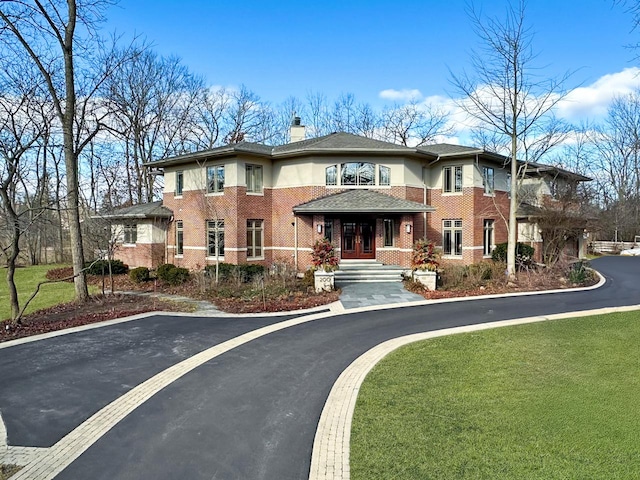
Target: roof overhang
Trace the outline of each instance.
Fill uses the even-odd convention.
[[[436,211],[433,207],[420,203],[402,199],[367,189],[355,189],[333,194],[310,201],[293,207],[293,213],[298,214],[413,214]]]

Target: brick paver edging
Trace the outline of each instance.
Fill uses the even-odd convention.
[[[640,310],[640,305],[633,306],[606,308],[594,310],[517,319],[447,329],[404,336],[384,342],[364,353],[345,369],[331,389],[320,418],[313,446],[309,480],[348,480],[350,476],[349,454],[351,425],[357,397],[362,383],[370,370],[387,355],[402,346],[418,341],[449,335],[538,322],[603,314]]]
[[[126,416],[162,389],[199,366],[220,355],[253,340],[273,332],[311,321],[335,315],[333,312],[323,312],[316,314],[292,319],[251,331],[210,348],[168,368],[135,387],[93,415],[50,448],[38,450],[39,454],[29,456],[25,467],[10,478],[13,480],[48,480],[52,479]],[[18,447],[9,447],[9,451]]]

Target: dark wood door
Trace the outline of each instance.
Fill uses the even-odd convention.
[[[375,259],[375,221],[342,221],[342,236],[341,257],[345,259]]]

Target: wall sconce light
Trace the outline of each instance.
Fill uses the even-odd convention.
[[[321,224],[317,224],[317,231],[319,234],[322,233],[323,227],[323,225]]]
[[[407,234],[411,233],[412,226],[410,225],[412,224],[407,223],[405,226],[405,230]]]

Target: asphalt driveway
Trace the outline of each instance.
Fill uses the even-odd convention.
[[[56,477],[64,479],[92,478],[127,479],[219,478],[224,479],[307,479],[316,426],[329,390],[341,372],[362,353],[388,339],[419,332],[515,318],[626,305],[640,304],[640,257],[604,257],[591,262],[608,280],[602,288],[590,291],[462,301],[335,316],[304,323],[268,334],[238,347],[197,368],[160,391],[118,423]],[[114,398],[171,364],[236,335],[283,319],[265,318],[179,318],[159,316],[0,350],[0,411],[6,423],[9,445],[49,446]]]

